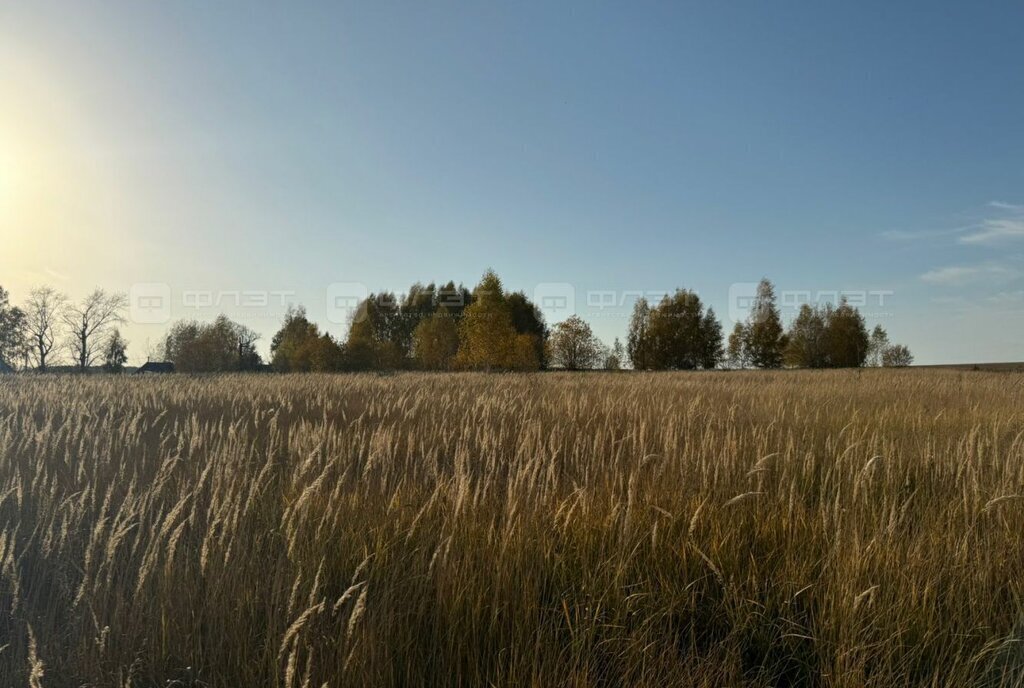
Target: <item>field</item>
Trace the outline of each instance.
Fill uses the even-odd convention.
[[[920,366],[924,368],[954,370],[985,371],[994,372],[1024,372],[1024,362],[997,362],[995,363],[959,364],[950,364],[927,366]]]
[[[342,376],[98,377],[16,376],[0,383],[0,686],[788,686],[1016,686],[1024,674],[1024,384],[1016,374],[938,370],[858,372]]]

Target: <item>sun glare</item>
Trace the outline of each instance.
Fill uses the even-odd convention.
[[[16,177],[15,173],[16,163],[12,154],[5,150],[0,150],[0,211],[11,203],[14,197],[14,188]]]

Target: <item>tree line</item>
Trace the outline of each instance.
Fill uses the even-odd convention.
[[[726,365],[736,368],[845,368],[866,366],[903,367],[913,363],[913,356],[905,345],[890,343],[886,331],[878,324],[869,335],[863,316],[844,299],[838,305],[826,304],[818,306],[803,304],[787,330],[783,328],[773,284],[764,278],[759,284],[746,322],[737,323],[728,339],[725,354]]]
[[[44,286],[32,290],[22,307],[12,306],[8,291],[0,286],[0,363],[10,368],[34,369],[43,372],[51,369],[66,353],[75,368],[84,371],[99,364],[111,372],[120,372],[127,360],[127,344],[116,327],[125,321],[124,313],[128,305],[127,295],[96,289],[79,301],[72,301],[52,287]]]
[[[772,283],[765,278],[760,283],[747,320],[737,324],[727,339],[712,308],[705,307],[697,293],[683,288],[653,304],[642,298],[635,303],[624,347],[617,338],[610,347],[600,341],[587,323],[575,315],[549,328],[539,308],[521,291],[507,291],[495,271],[488,270],[473,290],[450,281],[444,285],[415,283],[402,297],[390,292],[369,295],[356,308],[345,339],[337,339],[309,319],[303,306],[290,307],[270,344],[270,362],[265,364],[257,350],[260,334],[222,315],[207,323],[184,319],[173,324],[153,354],[174,364],[177,371],[199,373],[271,369],[282,372],[425,370],[534,371],[543,369],[588,370],[594,369],[683,370],[726,368],[812,368],[909,365],[913,359],[907,347],[891,343],[881,325],[868,332],[862,314],[847,302],[817,306],[804,305],[787,329],[783,325]],[[0,288],[0,360],[10,366],[47,371],[61,350],[70,354],[76,367],[85,371],[99,362],[113,373],[124,368],[127,345],[116,326],[124,321],[126,296],[97,290],[78,303],[47,287],[33,290],[23,307],[11,306],[7,292]]]

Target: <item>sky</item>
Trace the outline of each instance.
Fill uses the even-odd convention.
[[[1024,59],[1020,39],[1024,5],[1019,2],[429,2],[16,2],[0,0],[0,283],[18,304],[32,287],[49,283],[77,300],[97,286],[130,294],[126,333],[131,363],[144,361],[173,320],[227,315],[262,332],[264,354],[288,304],[300,302],[327,331],[344,336],[349,302],[365,292],[404,291],[413,281],[475,284],[488,267],[541,304],[550,325],[575,311],[607,342],[625,335],[633,300],[680,288],[695,289],[729,328],[742,316],[751,284],[766,276],[775,282],[788,318],[798,304],[846,297],[924,363],[1024,361]]]

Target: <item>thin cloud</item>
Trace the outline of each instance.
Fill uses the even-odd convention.
[[[958,242],[962,244],[992,244],[1024,239],[1024,211],[1016,210],[1014,217],[1007,217],[995,219],[988,219],[982,222],[976,229],[959,237]]]
[[[1001,265],[986,264],[970,266],[949,266],[928,271],[920,275],[920,279],[926,283],[938,285],[960,285],[982,281],[988,281],[1012,278],[1019,274],[1014,270]]]
[[[987,298],[989,302],[997,305],[1010,306],[1024,304],[1024,290],[1017,290],[1013,291],[1002,291]]]
[[[891,230],[882,232],[880,236],[886,239],[894,241],[911,241],[927,239],[960,234],[968,228],[960,227],[956,228],[940,230]]]
[[[943,229],[915,230],[893,230],[881,232],[880,236],[886,240],[908,242],[955,236],[957,244],[980,246],[1001,244],[1024,239],[1024,205],[993,200],[985,205],[987,217],[967,225]]]
[[[987,204],[991,207],[1009,211],[1024,212],[1024,205],[1014,204],[998,201],[991,201]]]

